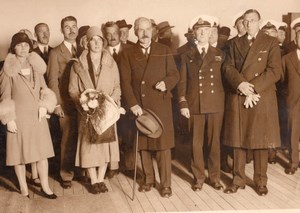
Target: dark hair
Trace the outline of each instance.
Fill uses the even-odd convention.
[[[119,35],[121,35],[121,32],[119,26],[115,23],[117,22],[111,21],[109,21],[105,23],[102,27],[102,31],[104,36],[106,36],[106,28],[110,27],[114,27],[114,25],[117,29]]]
[[[63,29],[63,26],[66,21],[75,21],[77,25],[77,19],[75,17],[71,16],[68,16],[64,18],[61,20],[61,29]]]
[[[24,42],[28,43],[30,48],[29,47],[29,52],[31,52],[33,48],[33,46],[32,42],[29,37],[28,37],[26,33],[19,32],[19,33],[14,34],[11,41],[10,49],[9,49],[12,54],[15,54],[15,49],[16,45],[20,44],[20,43]]]
[[[34,32],[37,33],[38,28],[43,25],[47,26],[49,30],[49,26],[45,23],[38,23],[34,28]]]
[[[261,18],[260,13],[255,9],[250,9],[246,11],[243,15],[243,17],[248,14],[252,13],[256,13],[258,15],[259,21]]]

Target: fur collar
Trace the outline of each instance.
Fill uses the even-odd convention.
[[[5,60],[3,69],[6,74],[11,77],[15,76],[19,73],[21,69],[21,65],[15,54],[8,53],[8,54]],[[37,53],[33,52],[31,52],[27,58],[27,59],[33,70],[33,71],[38,73],[43,74],[46,72],[47,66],[45,62],[43,60]]]
[[[114,67],[113,66],[114,60],[110,54],[107,50],[103,49],[102,52],[101,65],[104,66],[108,66],[110,68]],[[79,62],[80,61],[82,66],[84,70],[88,70],[88,63],[87,58],[88,50],[84,50],[79,58]]]

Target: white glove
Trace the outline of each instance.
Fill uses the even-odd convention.
[[[7,125],[7,129],[8,131],[13,133],[17,133],[17,126],[15,120],[12,120],[8,122]]]
[[[238,89],[238,90],[246,96],[247,96],[254,93],[254,88],[253,90],[254,85],[249,83],[250,82],[243,82],[239,84]]]
[[[139,105],[136,105],[130,108],[130,109],[135,116],[139,116],[143,114],[143,110],[142,109]]]
[[[245,108],[250,108],[248,107],[252,108],[256,105],[259,100],[261,96],[258,94],[251,94],[253,95],[248,95],[245,100],[244,104]]]
[[[181,115],[189,119],[190,117],[190,113],[188,108],[184,108],[180,109],[180,111]]]
[[[159,81],[161,82],[156,83],[155,87],[158,91],[159,90],[163,92],[167,90],[166,86],[164,81]]]
[[[47,109],[43,107],[40,107],[38,111],[38,118],[41,123],[42,119],[42,118],[47,117]]]

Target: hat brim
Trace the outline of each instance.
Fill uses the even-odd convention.
[[[149,114],[156,120],[159,125],[159,127],[157,131],[153,133],[148,134],[144,134],[148,137],[153,138],[158,138],[162,135],[163,131],[163,124],[160,119],[154,112],[149,109],[143,109],[143,111]],[[139,121],[138,123],[136,118],[135,124],[136,122],[137,129],[139,130],[141,129]]]

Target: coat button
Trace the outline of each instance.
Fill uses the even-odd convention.
[[[199,73],[203,72],[201,71],[203,70],[199,70]]]
[[[200,83],[199,85],[201,88],[202,84],[202,83]]]
[[[204,77],[200,76],[199,75],[199,79],[204,79]]]
[[[212,76],[211,74],[210,78],[214,78],[213,74]]]
[[[142,97],[145,97],[145,94],[142,94]]]
[[[215,84],[213,83],[209,84],[212,86]]]
[[[211,67],[210,69],[211,73],[213,70]]]
[[[211,93],[214,93],[214,90],[211,90]]]
[[[263,58],[258,58],[258,61],[261,61],[262,59]]]
[[[258,75],[258,73],[255,73],[255,77],[259,76]]]
[[[199,93],[202,94],[204,92],[200,90]]]
[[[143,84],[145,84],[145,81],[140,82]]]

